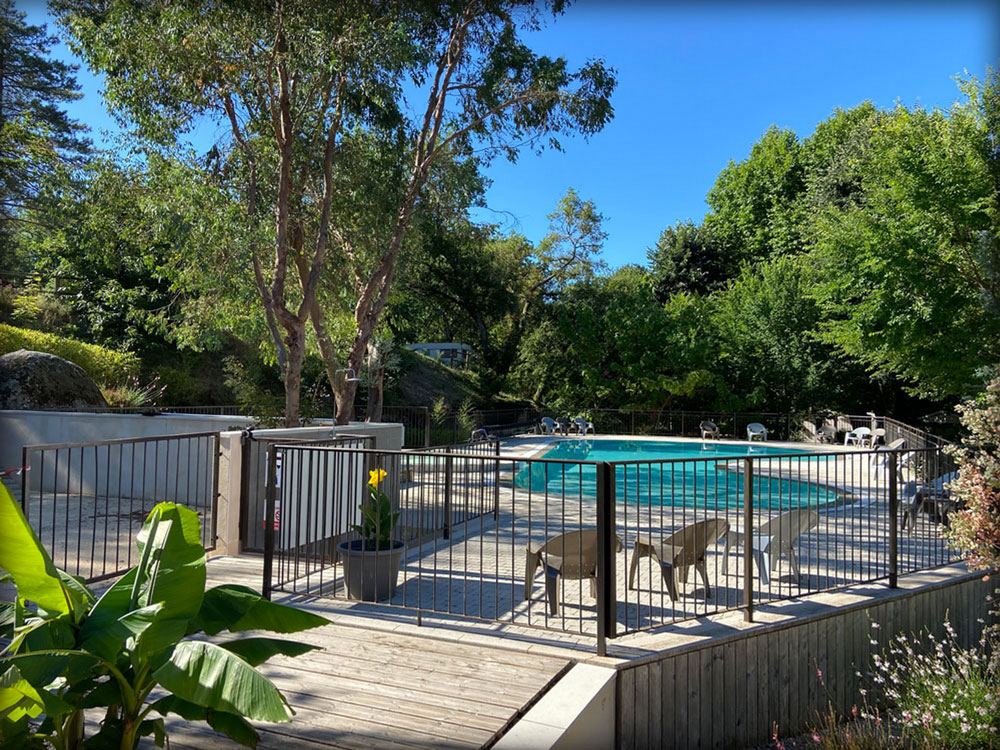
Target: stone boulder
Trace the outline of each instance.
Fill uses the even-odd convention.
[[[50,354],[22,349],[0,356],[0,409],[22,409],[41,410],[53,408],[78,408],[107,406],[101,390],[81,367],[60,357]]]

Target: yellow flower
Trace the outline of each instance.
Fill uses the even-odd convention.
[[[370,470],[368,485],[373,488],[377,488],[380,482],[387,476],[387,471],[381,469]]]

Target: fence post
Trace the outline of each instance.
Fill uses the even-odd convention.
[[[494,442],[494,453],[497,458],[495,464],[494,487],[494,520],[498,521],[500,494],[500,479],[501,463],[499,458],[501,454],[500,447],[500,441],[499,439]]]
[[[21,500],[22,512],[28,517],[28,508],[30,485],[28,477],[29,467],[30,449],[26,446],[22,446],[21,474]],[[41,490],[44,477],[41,477],[39,485]]]
[[[445,471],[444,504],[443,539],[450,539],[451,504],[452,476],[452,464],[451,447],[445,447]]]
[[[427,407],[423,407],[424,421],[424,447],[428,449],[431,445],[431,418],[430,409]]]
[[[597,599],[597,655],[606,656],[607,639],[616,636],[616,608],[615,555],[616,551],[614,466],[607,462],[601,462],[596,465],[597,493],[598,562],[596,571]]]
[[[744,487],[744,508],[743,531],[744,555],[744,600],[745,604],[744,617],[745,622],[753,622],[753,547],[754,543],[753,530],[753,481],[754,471],[752,458],[748,457],[744,459],[744,471],[743,475]],[[767,564],[766,560],[761,564]]]
[[[276,489],[277,473],[276,469],[277,453],[277,445],[273,442],[268,445],[267,454],[268,458],[267,470],[265,530],[262,594],[266,599],[271,600],[273,569],[273,563],[275,540],[273,521],[276,501]]]
[[[895,451],[889,454],[888,470],[889,493],[889,515],[890,519],[889,534],[889,588],[897,588],[898,582],[898,469],[897,463],[898,455]]]

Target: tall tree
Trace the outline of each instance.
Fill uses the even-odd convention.
[[[279,0],[228,6],[161,0],[144,3],[68,1],[64,18],[90,64],[106,73],[108,99],[132,118],[144,135],[167,143],[203,116],[221,117],[230,127],[228,169],[239,176],[249,222],[271,214],[273,230],[269,246],[248,248],[248,265],[264,310],[286,386],[286,423],[296,423],[307,323],[310,319],[336,393],[338,423],[351,417],[356,383],[336,378],[339,356],[332,344],[318,295],[329,261],[351,280],[355,332],[347,352],[346,365],[359,371],[388,299],[395,269],[416,206],[442,155],[468,160],[474,146],[482,159],[498,153],[515,158],[520,143],[535,143],[564,131],[596,132],[611,116],[612,73],[597,61],[572,74],[564,61],[534,54],[518,41],[517,28],[537,23],[538,13],[528,0],[476,0],[439,4],[347,2],[332,5],[318,0]],[[408,77],[423,97],[413,117],[404,100],[402,83]],[[383,177],[374,197],[359,189],[373,172]]]
[[[46,32],[46,27],[27,24],[25,13],[16,9],[13,0],[0,0],[0,263],[10,262],[11,250],[8,239],[11,221],[22,216],[22,210],[37,197],[47,177],[55,170],[75,167],[90,147],[83,135],[85,128],[68,117],[61,105],[80,97],[74,74],[76,68],[51,57],[51,47],[58,40]]]
[[[854,185],[849,200],[815,204],[811,229],[817,280],[815,294],[829,314],[824,334],[843,351],[880,373],[893,374],[909,382],[912,393],[936,398],[967,395],[982,389],[987,368],[1000,359],[1000,144],[1000,78],[992,71],[983,82],[969,81],[962,85],[967,97],[948,111],[898,108],[864,124],[858,138],[845,141],[851,157],[843,160],[839,182]]]

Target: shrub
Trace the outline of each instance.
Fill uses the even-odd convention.
[[[13,310],[10,316],[10,320],[17,325],[46,330],[55,330],[62,329],[70,322],[71,312],[70,307],[58,297],[36,288],[28,288],[17,295],[13,302]]]
[[[133,353],[112,350],[47,333],[0,324],[0,355],[23,349],[47,353],[59,356],[80,366],[99,386],[115,385],[126,381],[128,377],[135,374],[139,366],[138,357]]]
[[[158,406],[167,386],[160,384],[159,377],[154,377],[152,381],[144,385],[140,381],[138,377],[134,376],[117,386],[105,386],[102,391],[104,397],[109,406],[116,407],[131,407],[138,408],[148,406]]]
[[[950,534],[953,544],[964,552],[970,565],[975,568],[1000,568],[1000,454],[1000,376],[996,376],[979,399],[959,407],[962,423],[967,432],[960,447],[953,450],[959,466],[959,477],[950,483],[951,492],[963,510],[952,515]]]

